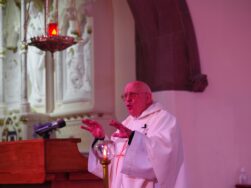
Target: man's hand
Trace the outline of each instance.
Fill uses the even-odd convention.
[[[119,131],[120,132],[116,132],[111,135],[114,137],[125,138],[129,138],[130,135],[132,131],[124,126],[124,125],[114,120],[111,120],[109,124],[110,125],[118,129]]]
[[[84,129],[88,131],[96,138],[103,139],[105,137],[105,133],[103,127],[97,122],[93,120],[87,119],[83,119],[82,122],[83,123],[87,125],[87,126],[82,125],[80,128]]]

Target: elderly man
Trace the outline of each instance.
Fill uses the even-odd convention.
[[[125,87],[122,97],[129,114],[129,116],[121,123],[111,119],[110,125],[118,129],[116,132],[112,134],[111,139],[116,143],[116,155],[111,164],[109,174],[111,188],[184,188],[183,157],[183,152],[180,131],[176,123],[176,118],[161,107],[160,103],[153,102],[152,93],[149,87],[146,83],[139,81],[129,82]],[[98,122],[87,119],[81,120],[86,126],[82,126],[80,127],[90,132],[95,138],[95,142],[100,139],[104,139],[105,135],[104,129]],[[88,167],[89,171],[101,177],[102,177],[102,168],[91,150],[89,154]]]

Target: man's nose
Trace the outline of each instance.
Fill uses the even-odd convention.
[[[126,95],[125,97],[125,101],[131,101],[132,100],[132,96],[130,95]]]

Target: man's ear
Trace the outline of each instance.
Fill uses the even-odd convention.
[[[147,95],[147,103],[150,104],[153,102],[152,99],[152,94],[150,93],[145,94]]]

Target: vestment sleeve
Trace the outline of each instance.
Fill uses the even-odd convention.
[[[92,149],[91,147],[89,151],[88,162],[88,170],[91,174],[92,173],[101,178],[103,178],[102,166],[101,165],[99,161],[95,155],[92,150]]]
[[[141,133],[135,131],[134,136],[132,140],[132,142],[130,146],[127,150],[127,152],[125,156],[122,169],[122,173],[127,174],[127,175],[141,178],[145,179],[152,180],[156,179],[151,162],[150,162],[144,142],[144,138],[145,136]]]

